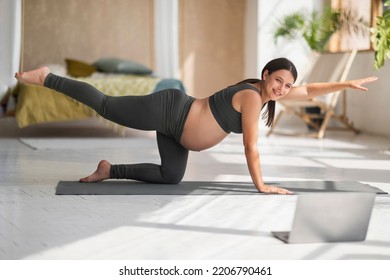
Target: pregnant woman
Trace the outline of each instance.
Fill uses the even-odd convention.
[[[80,179],[81,182],[96,182],[112,178],[137,180],[152,183],[159,183],[176,184],[181,181],[185,173],[189,151],[201,151],[217,145],[230,133],[243,133],[243,146],[249,172],[255,188],[260,192],[266,193],[291,194],[291,192],[283,188],[265,184],[262,177],[258,147],[258,124],[262,109],[266,108],[263,116],[268,127],[272,125],[275,111],[275,101],[281,99],[311,99],[317,96],[349,88],[367,91],[363,84],[375,81],[377,77],[372,77],[342,82],[314,83],[301,86],[292,86],[297,78],[297,72],[293,63],[285,58],[277,58],[267,63],[261,72],[261,79],[248,79],[227,87],[204,99],[196,99],[176,89],[169,89],[143,96],[127,96],[117,97],[107,96],[89,84],[52,74],[49,68],[43,67],[32,71],[16,73],[15,77],[20,82],[42,86],[58,91],[90,107],[103,117],[118,124],[135,129],[156,131],[158,147],[161,159],[161,165],[148,163],[132,164],[112,164],[105,160],[100,161],[96,171],[87,177]]]

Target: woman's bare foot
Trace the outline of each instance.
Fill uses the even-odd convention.
[[[81,182],[89,183],[94,182],[98,182],[102,181],[106,179],[109,179],[110,171],[111,164],[107,161],[105,160],[101,160],[103,161],[100,161],[97,168],[95,172],[88,176],[79,180]]]
[[[18,81],[23,83],[36,85],[43,86],[45,80],[47,75],[50,73],[50,69],[47,67],[43,67],[27,72],[19,72],[15,74],[15,77]]]

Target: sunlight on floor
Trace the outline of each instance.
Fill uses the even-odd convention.
[[[334,159],[336,158],[330,159],[316,158],[317,162],[321,162],[325,165],[338,168],[351,169],[375,170],[390,170],[390,159],[388,160],[384,160],[376,159],[378,160],[362,159]],[[389,175],[389,180],[390,178],[390,173]]]

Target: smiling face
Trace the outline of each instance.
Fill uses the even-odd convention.
[[[277,100],[288,94],[295,80],[291,72],[287,70],[282,70],[273,71],[270,75],[268,70],[265,70],[262,77],[264,82],[263,85],[263,89],[267,97],[271,100]]]

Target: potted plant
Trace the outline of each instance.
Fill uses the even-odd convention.
[[[371,33],[371,42],[373,43],[373,47],[375,52],[374,59],[374,65],[377,70],[383,66],[384,66],[385,60],[390,58],[390,9],[386,9],[381,16],[376,16],[376,26],[370,29]],[[385,7],[390,7],[390,0],[386,0],[384,4]]]
[[[305,11],[299,11],[288,15],[279,20],[278,25],[274,34],[275,41],[282,37],[289,39],[304,39],[304,40],[312,51],[318,52],[322,52],[326,50],[327,44],[332,35],[337,32],[350,34],[355,33],[359,33],[363,35],[367,34],[369,30],[369,25],[365,19],[352,10],[346,10],[340,11],[332,9],[327,5],[322,12],[315,11],[311,12]]]

